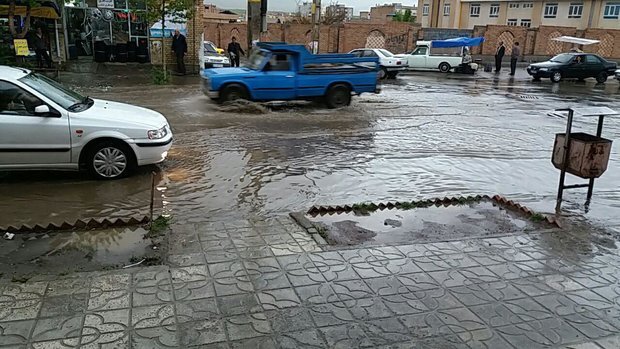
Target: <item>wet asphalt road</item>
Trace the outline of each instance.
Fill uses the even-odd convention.
[[[616,80],[600,86],[593,82],[533,83],[522,73],[514,79],[482,72],[475,77],[429,73],[415,73],[384,84],[382,94],[355,97],[351,107],[334,111],[314,105],[285,106],[261,115],[222,112],[200,92],[197,78],[169,87],[125,86],[129,81],[121,79],[80,88],[93,97],[131,103],[158,110],[168,117],[176,138],[168,159],[157,173],[156,205],[182,222],[197,222],[219,216],[270,216],[306,209],[315,204],[347,204],[366,201],[408,200],[444,196],[499,193],[545,212],[553,211],[559,173],[553,167],[550,160],[555,133],[563,132],[566,119],[548,114],[556,108],[601,105],[620,110],[619,85]],[[151,168],[143,168],[135,176],[112,182],[93,181],[80,173],[0,173],[0,225],[57,222],[79,218],[124,216],[147,213],[149,204]],[[590,212],[584,212],[585,190],[574,190],[566,193],[565,209],[594,223],[620,227],[620,193],[617,189],[620,178],[620,119],[608,119],[603,136],[615,140],[608,170],[596,184]],[[574,127],[594,134],[596,119],[578,119]]]

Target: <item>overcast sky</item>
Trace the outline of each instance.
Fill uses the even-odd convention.
[[[400,2],[406,5],[412,5],[417,4],[417,0],[340,0],[336,3],[344,4],[347,6],[354,8],[354,12],[357,13],[362,10],[367,10],[373,5],[385,3]],[[297,6],[297,0],[268,0],[269,10],[282,11],[295,11]],[[205,3],[212,3],[222,8],[243,8],[247,7],[247,0],[206,0]],[[322,0],[323,7],[324,7],[332,2],[336,2],[331,0]],[[303,2],[304,0],[298,1]],[[306,1],[312,1],[310,0],[305,0]]]

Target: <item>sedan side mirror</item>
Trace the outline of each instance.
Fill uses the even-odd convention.
[[[55,110],[51,109],[48,105],[43,104],[43,105],[36,106],[34,111],[35,115],[39,116],[48,117],[60,117],[61,115],[60,113]]]

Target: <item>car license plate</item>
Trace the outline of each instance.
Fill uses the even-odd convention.
[[[213,67],[216,68],[222,68],[223,66],[223,64],[213,64]]]

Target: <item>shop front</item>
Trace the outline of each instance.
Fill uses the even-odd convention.
[[[69,59],[90,58],[97,62],[136,62],[145,63],[149,62],[149,28],[146,13],[146,2],[142,0],[89,0],[65,6],[65,16]]]

